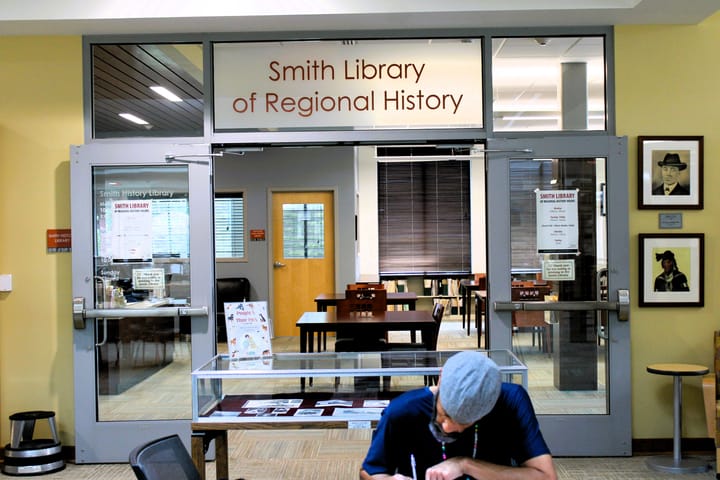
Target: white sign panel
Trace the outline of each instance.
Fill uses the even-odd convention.
[[[145,269],[132,269],[133,283],[133,288],[139,290],[146,290],[165,289],[165,271],[161,268],[147,268]]]
[[[571,281],[575,280],[575,264],[574,260],[556,260],[548,259],[543,262],[542,269],[542,279],[550,281]]]
[[[537,245],[538,253],[578,253],[578,190],[552,190],[548,191],[536,190],[536,215]]]
[[[123,200],[112,202],[112,235],[111,250],[113,261],[120,262],[143,262],[152,260],[152,206],[150,200]]]
[[[302,128],[450,128],[482,126],[482,54],[480,40],[458,39],[450,40],[434,39],[430,40],[360,40],[350,46],[340,41],[263,43],[220,43],[214,45],[214,109],[216,130],[231,129]]]

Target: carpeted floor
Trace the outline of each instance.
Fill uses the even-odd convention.
[[[333,451],[324,453],[324,458],[287,458],[287,454],[292,457],[292,451],[281,455],[271,455],[271,451],[277,452],[277,448],[260,444],[257,448],[267,448],[267,453],[259,458],[249,459],[233,455],[231,462],[231,479],[235,480],[242,477],[246,480],[307,480],[314,479],[353,480],[358,478],[357,471],[360,462],[359,458],[349,459],[343,452],[357,451],[359,444],[349,445],[336,439]],[[555,458],[556,467],[559,480],[648,480],[653,479],[694,480],[711,479],[715,478],[714,469],[705,473],[687,474],[673,474],[661,473],[650,470],[645,463],[647,457],[638,456],[625,458]],[[77,465],[69,464],[64,471],[45,475],[41,478],[49,480],[132,480],[136,478],[128,464]],[[210,463],[207,472],[207,480],[215,480],[214,464]],[[703,457],[712,462],[712,457]]]
[[[370,441],[370,430],[337,430],[254,431],[231,431],[229,440],[230,478],[234,480],[242,478],[246,480],[270,480],[357,479],[360,465]],[[683,475],[661,473],[648,469],[645,456],[614,458],[597,457],[589,458],[555,458],[559,480],[591,480],[710,479],[715,477],[713,456],[704,456],[713,469],[704,473]],[[49,480],[134,480],[135,476],[128,464],[77,465],[69,464],[64,471],[42,476]],[[529,343],[514,345],[516,353],[523,356],[523,360],[533,364],[534,375],[531,379],[531,388],[536,388],[542,384],[542,378],[552,376],[541,367],[543,361],[551,363],[538,350]],[[444,321],[443,348],[452,349],[467,348],[468,340],[475,344],[476,338],[467,336],[459,325]],[[297,338],[290,337],[274,341],[274,348],[278,351],[292,351],[297,345]],[[210,461],[207,471],[207,480],[215,480],[215,465]],[[541,398],[537,400],[545,408],[552,408],[553,404],[536,392]],[[128,403],[125,397],[118,395],[117,400],[123,405]],[[522,339],[519,334],[514,342]],[[599,379],[605,375],[600,371]]]

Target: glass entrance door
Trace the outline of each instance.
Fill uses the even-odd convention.
[[[73,287],[74,307],[76,459],[80,463],[127,461],[129,451],[144,441],[173,433],[188,437],[191,403],[190,372],[214,354],[214,324],[207,319],[215,317],[211,313],[213,276],[210,162],[207,146],[155,145],[84,145],[72,149]]]
[[[491,348],[510,348],[527,364],[529,372],[529,392],[554,455],[630,455],[631,451],[629,324],[618,315],[619,291],[627,291],[629,283],[628,256],[626,143],[624,139],[597,136],[584,138],[572,137],[494,141],[487,143],[490,153],[487,161],[488,181],[488,296]]]

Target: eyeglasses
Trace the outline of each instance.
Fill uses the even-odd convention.
[[[433,409],[432,417],[431,421],[436,428],[445,435],[456,438],[461,432],[473,424],[462,424],[455,421],[444,410],[439,400],[439,390],[437,395],[436,393]],[[442,425],[445,423],[449,423],[457,427],[450,432],[446,432]]]

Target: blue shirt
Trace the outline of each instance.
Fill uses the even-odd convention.
[[[373,434],[370,447],[362,467],[370,475],[385,473],[391,475],[399,473],[412,478],[410,456],[415,455],[417,478],[424,478],[426,469],[442,461],[442,445],[434,437],[429,429],[433,408],[434,396],[428,387],[406,392],[394,399],[384,411]],[[528,393],[519,385],[503,382],[499,399],[490,413],[478,421],[478,442],[476,458],[496,464],[510,466],[519,465],[530,459],[550,452],[543,438]],[[447,458],[459,456],[472,457],[473,453],[475,425],[464,430],[458,439],[451,443],[446,443]]]

